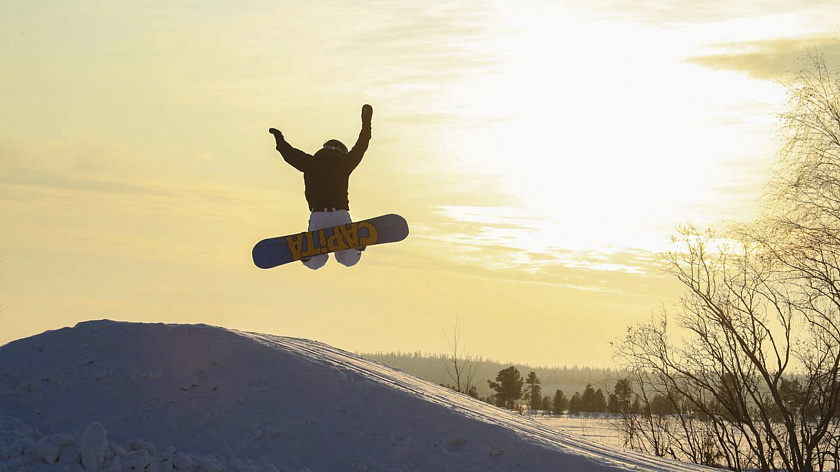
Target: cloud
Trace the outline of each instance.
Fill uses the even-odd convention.
[[[461,207],[446,206],[438,208],[433,225],[424,226],[421,238],[425,238],[430,246],[438,246],[432,252],[451,254],[453,261],[497,271],[515,271],[527,278],[532,278],[536,281],[592,290],[608,290],[607,286],[601,283],[607,273],[646,277],[659,272],[659,256],[649,250],[626,247],[564,247],[565,234],[568,230],[544,218],[526,213],[519,209],[506,207]]]
[[[343,77],[342,86],[365,91],[379,99],[391,99],[396,103],[401,103],[405,115],[420,115],[413,118],[419,121],[435,120],[451,114],[451,110],[433,110],[438,96],[448,85],[470,77],[480,76],[493,72],[497,61],[489,51],[483,50],[480,45],[495,34],[494,12],[491,7],[452,3],[443,5],[420,2],[385,2],[365,5],[364,11],[346,13],[355,19],[354,24],[327,53],[327,57],[334,58],[336,69],[328,72]],[[377,12],[375,16],[369,16],[373,9]]]
[[[736,19],[754,18],[760,16],[778,15],[794,13],[799,14],[809,11],[823,12],[837,8],[835,0],[813,0],[794,2],[787,0],[762,0],[746,2],[734,2],[727,0],[688,1],[684,0],[652,0],[641,2],[634,0],[595,0],[580,3],[587,8],[593,8],[624,21],[633,21],[663,25],[676,25],[710,23]]]
[[[759,80],[781,80],[790,78],[800,70],[808,66],[808,55],[818,55],[824,58],[830,70],[837,70],[840,66],[840,38],[833,36],[815,36],[802,38],[789,38],[761,41],[719,44],[713,47],[722,52],[689,58],[687,62],[713,69],[739,71]]]

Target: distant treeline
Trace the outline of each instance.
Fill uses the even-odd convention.
[[[487,382],[494,380],[499,371],[512,366],[524,373],[535,372],[541,381],[543,391],[553,393],[558,389],[570,396],[576,392],[584,392],[588,384],[611,390],[621,375],[616,369],[572,366],[554,367],[536,367],[523,364],[507,363],[480,357],[473,357],[469,359],[476,365],[476,375],[473,383],[477,387],[478,393],[481,397],[492,395],[493,391]],[[451,363],[451,357],[443,354],[430,354],[418,352],[379,352],[375,353],[360,353],[364,357],[385,364],[434,383],[448,385],[453,383],[445,367],[447,363]]]

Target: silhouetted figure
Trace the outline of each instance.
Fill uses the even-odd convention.
[[[276,147],[286,162],[304,174],[305,196],[311,212],[308,229],[310,231],[351,223],[352,221],[349,211],[348,184],[350,175],[362,160],[371,138],[371,123],[373,111],[371,105],[364,105],[361,112],[362,128],[356,143],[349,152],[345,145],[336,139],[327,140],[321,149],[313,156],[291,146],[284,138],[283,133],[273,127],[268,130],[275,137]],[[364,247],[335,252],[336,260],[346,266],[355,265],[360,259]],[[301,260],[308,268],[317,269],[325,265],[328,259],[329,254],[322,254]]]

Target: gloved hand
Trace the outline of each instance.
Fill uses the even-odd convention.
[[[277,148],[279,150],[281,146],[285,146],[285,140],[283,135],[282,132],[273,127],[269,129],[269,133],[273,135],[274,136]]]
[[[279,147],[280,144],[285,142],[284,136],[283,136],[282,132],[277,129],[273,127],[269,129],[269,133],[272,134],[275,138],[276,143]]]
[[[368,125],[371,123],[373,112],[372,106],[368,104],[364,104],[362,108],[361,113],[362,124]]]

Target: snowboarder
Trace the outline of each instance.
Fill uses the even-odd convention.
[[[311,212],[308,227],[309,231],[352,223],[349,211],[348,184],[350,175],[363,158],[371,138],[372,106],[365,104],[361,110],[362,128],[354,147],[349,150],[340,140],[332,139],[325,142],[322,149],[311,155],[293,147],[286,141],[281,131],[270,127],[269,132],[276,138],[276,148],[286,162],[304,174],[305,196]],[[360,259],[364,247],[343,250],[335,253],[336,260],[347,267],[355,265]],[[300,260],[312,270],[318,269],[325,265],[328,259],[329,254],[321,254]]]

